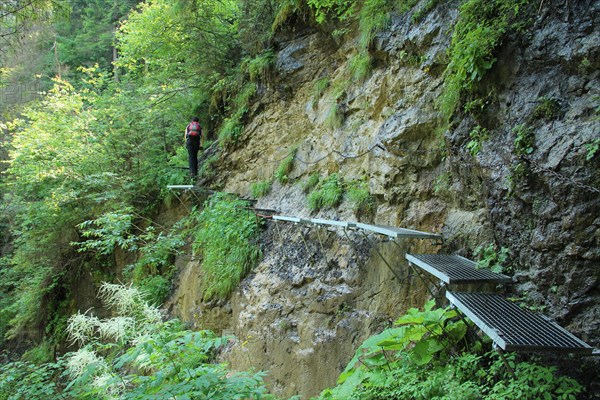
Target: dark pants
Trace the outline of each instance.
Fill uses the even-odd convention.
[[[189,169],[191,177],[196,177],[198,172],[198,155],[200,144],[200,137],[188,137],[186,143],[188,154]]]

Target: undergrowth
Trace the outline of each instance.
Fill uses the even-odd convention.
[[[201,287],[204,299],[225,298],[235,289],[242,278],[254,267],[261,255],[259,247],[255,242],[259,233],[260,226],[257,217],[250,211],[246,209],[247,203],[218,192],[206,202],[203,211],[195,214],[193,225],[195,230],[193,250],[202,257],[202,282]]]
[[[184,329],[183,324],[175,320],[163,322],[160,310],[145,302],[140,291],[132,287],[103,283],[100,289],[100,295],[106,307],[112,309],[113,317],[101,319],[90,313],[71,315],[68,324],[69,339],[80,345],[79,350],[64,355],[55,362],[38,364],[27,362],[14,362],[0,366],[0,400],[34,399],[144,399],[191,398],[220,400],[241,399],[269,399],[262,381],[262,373],[231,372],[222,364],[216,363],[216,354],[226,346],[230,338],[217,336],[209,331],[192,331]]]
[[[488,351],[489,345],[480,342],[469,343],[467,332],[468,327],[454,309],[434,309],[434,301],[429,301],[422,312],[413,308],[395,322],[395,326],[367,339],[358,349],[344,371],[339,377],[336,387],[323,391],[318,400],[345,399],[356,400],[419,399],[480,399],[493,400],[522,398],[533,399],[563,399],[575,400],[577,394],[581,393],[582,388],[575,380],[562,376],[557,376],[555,367],[547,367],[524,361],[517,361],[516,354],[507,354],[507,361],[515,371],[516,378],[507,369],[496,351]]]

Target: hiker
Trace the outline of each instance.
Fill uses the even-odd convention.
[[[198,172],[198,153],[202,139],[203,131],[200,125],[198,117],[194,117],[191,122],[187,126],[185,132],[184,138],[186,145],[188,153],[189,170],[191,177],[195,178]]]

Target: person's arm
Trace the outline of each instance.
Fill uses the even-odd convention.
[[[186,142],[187,136],[189,125],[185,128],[184,133],[184,143]]]

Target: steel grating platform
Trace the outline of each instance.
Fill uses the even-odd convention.
[[[446,296],[449,301],[468,317],[502,349],[506,351],[572,353],[586,354],[591,355],[593,351],[591,347],[554,322],[539,314],[535,314],[520,308],[515,304],[506,300],[501,295],[486,293],[454,293],[447,291]]]
[[[394,238],[409,238],[432,239],[440,239],[443,237],[438,234],[423,232],[415,230],[410,229],[393,227],[389,226],[375,225],[360,223],[356,223],[356,228],[362,229],[367,231],[371,231],[376,233],[388,236]]]
[[[406,259],[410,262],[435,276],[447,284],[464,283],[482,283],[486,282],[495,283],[507,283],[511,281],[511,278],[505,275],[496,273],[486,269],[477,269],[477,263],[457,255],[433,254],[406,254]]]

